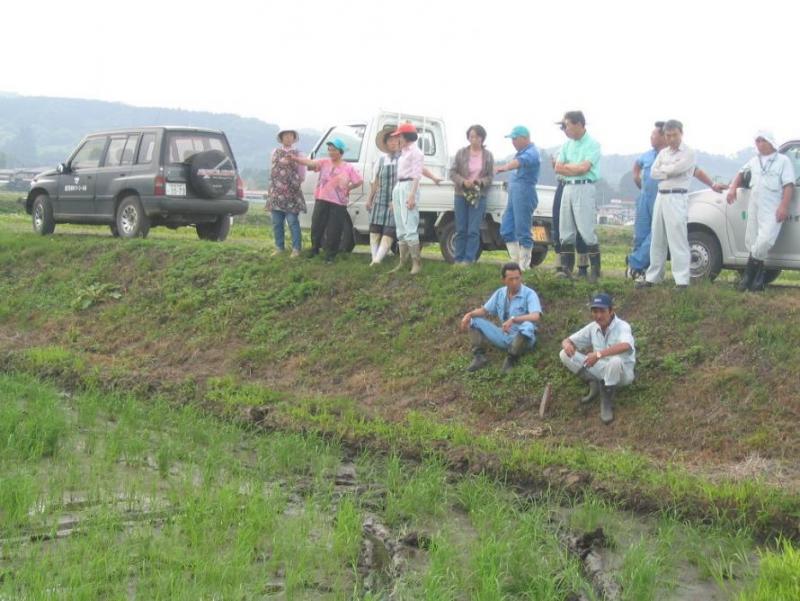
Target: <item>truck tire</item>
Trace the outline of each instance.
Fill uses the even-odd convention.
[[[690,249],[690,274],[693,281],[699,281],[705,279],[712,281],[719,275],[722,267],[722,255],[719,242],[713,234],[702,230],[694,230],[688,232],[688,237]]]
[[[197,196],[210,199],[220,198],[233,188],[236,182],[236,170],[232,159],[220,150],[208,150],[191,156],[188,160],[189,170],[189,184]]]
[[[232,218],[230,215],[224,215],[219,217],[216,221],[208,223],[200,223],[195,226],[198,237],[202,240],[221,242],[227,238],[230,230]]]
[[[53,233],[55,228],[55,221],[54,221],[52,204],[47,194],[39,194],[34,200],[31,212],[33,229],[36,234],[43,235],[48,235]]]
[[[438,236],[441,254],[446,262],[451,264],[455,262],[455,249],[454,242],[456,229],[454,220],[450,219],[439,228]],[[480,258],[483,249],[482,242],[479,245],[476,257],[476,261]]]
[[[148,217],[145,213],[138,197],[134,195],[123,197],[117,208],[115,223],[118,234],[122,238],[135,238],[137,237],[146,238],[149,232],[150,226],[150,221]]]

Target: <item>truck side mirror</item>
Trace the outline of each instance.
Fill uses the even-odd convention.
[[[59,174],[67,173],[69,170],[66,164],[64,163],[59,163],[56,169]]]

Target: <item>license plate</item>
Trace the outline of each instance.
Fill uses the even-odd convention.
[[[544,226],[532,226],[532,237],[534,241],[539,242],[543,242],[545,243],[549,241],[547,230]]]
[[[172,196],[186,196],[186,183],[166,183],[166,187],[165,191],[167,195]]]

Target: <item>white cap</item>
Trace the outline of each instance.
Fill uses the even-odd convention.
[[[755,139],[761,138],[771,144],[773,148],[777,151],[779,146],[774,135],[771,131],[767,130],[759,130],[756,134]]]

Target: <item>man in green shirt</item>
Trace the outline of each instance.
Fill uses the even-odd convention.
[[[596,227],[597,216],[595,183],[599,178],[600,145],[586,132],[585,117],[581,111],[568,111],[562,121],[565,133],[569,139],[561,148],[555,167],[555,173],[563,178],[564,188],[560,209],[559,220],[562,270],[570,277],[576,260],[574,254],[577,234],[579,233],[587,245],[590,265],[589,282],[596,283],[600,275],[600,253]]]

